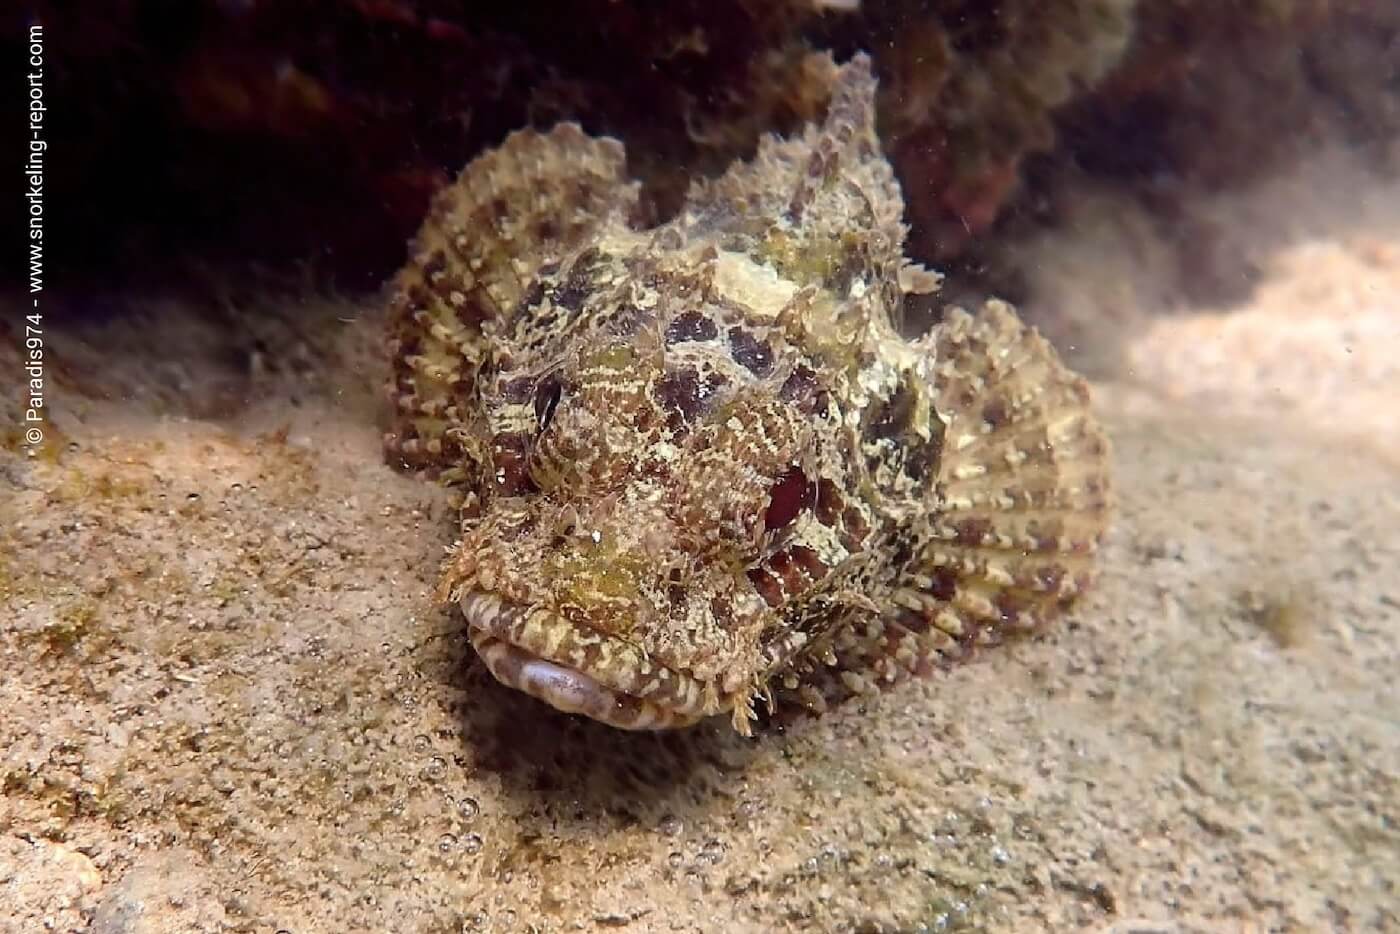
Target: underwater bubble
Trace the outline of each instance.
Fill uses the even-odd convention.
[[[802,872],[806,875],[816,875],[819,869],[819,864],[817,858],[811,857],[803,861],[801,866]]]
[[[439,837],[437,845],[440,852],[447,853],[456,847],[458,841],[454,835],[449,833],[444,833]]]
[[[483,839],[479,834],[471,833],[462,838],[462,850],[469,855],[474,855],[480,852],[484,845]]]
[[[413,750],[417,753],[426,753],[431,747],[431,740],[426,734],[419,734],[413,738]]]
[[[470,931],[484,930],[489,923],[489,915],[484,911],[478,911],[465,917],[462,926],[463,930]]]
[[[684,827],[683,823],[677,816],[668,814],[662,817],[658,825],[659,832],[665,836],[670,837],[676,837],[683,831]]]
[[[667,858],[668,865],[673,869],[677,869],[681,867],[684,861],[684,857],[682,853],[678,851],[672,851]]]
[[[447,766],[446,761],[442,756],[434,756],[422,772],[422,776],[426,781],[436,782],[442,779],[445,775]]]
[[[991,848],[991,856],[994,862],[998,865],[1007,865],[1011,860],[1011,855],[1004,847],[999,844]]]
[[[480,809],[478,802],[474,798],[466,797],[461,800],[457,806],[459,815],[463,821],[469,822],[475,819],[479,815]]]
[[[725,847],[723,843],[715,838],[706,843],[700,852],[699,859],[711,865],[717,865],[724,859]]]

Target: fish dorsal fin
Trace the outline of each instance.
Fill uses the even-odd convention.
[[[718,179],[699,182],[692,187],[685,211],[677,221],[690,237],[712,237],[727,249],[744,253],[775,268],[781,276],[799,285],[820,285],[840,297],[887,289],[896,305],[905,228],[901,221],[903,201],[892,170],[882,154],[875,130],[875,81],[869,56],[862,53],[834,71],[832,96],[824,122],[788,139],[766,135],[752,160],[736,165]]]

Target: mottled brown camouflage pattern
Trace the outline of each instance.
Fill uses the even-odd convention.
[[[478,651],[498,678],[561,706],[628,729],[678,726],[725,711],[747,732],[755,701],[785,687],[813,707],[824,697],[805,672],[828,668],[854,692],[1042,624],[1088,586],[1109,509],[1106,444],[1088,409],[1088,389],[1006,305],[992,301],[975,314],[952,308],[931,332],[912,342],[898,333],[905,294],[934,290],[938,276],[903,260],[902,196],[874,135],[874,79],[862,55],[839,71],[826,122],[791,140],[765,139],[754,159],[694,188],[681,215],[649,231],[631,226],[636,200],[620,146],[565,124],[546,134],[524,131],[470,165],[434,205],[394,291],[392,330],[396,422],[385,443],[391,461],[460,484],[465,498],[460,540],[445,568],[440,595],[463,606]],[[586,677],[539,688],[539,658]]]

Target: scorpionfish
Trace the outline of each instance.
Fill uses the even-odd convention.
[[[460,487],[461,533],[445,562],[438,598],[461,607],[475,651],[497,680],[555,706],[624,729],[666,729],[725,713],[747,735],[759,701],[773,705],[775,692],[819,709],[832,694],[865,693],[905,672],[919,673],[1050,621],[1090,585],[1110,510],[1107,443],[1090,410],[1088,387],[1007,304],[992,300],[971,312],[953,306],[917,340],[899,333],[908,295],[935,291],[940,276],[905,260],[902,193],[876,138],[871,61],[863,53],[836,70],[825,120],[790,138],[766,137],[751,160],[693,185],[679,214],[649,229],[638,221],[639,185],[626,176],[623,146],[567,123],[546,132],[521,130],[473,162],[437,197],[392,288],[390,334],[394,420],[384,442],[389,461]]]

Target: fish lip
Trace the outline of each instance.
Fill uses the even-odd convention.
[[[519,690],[566,713],[578,713],[623,730],[662,730],[688,726],[724,709],[709,690],[695,677],[663,666],[645,656],[637,646],[584,629],[551,612],[514,603],[496,593],[476,590],[464,594],[458,603],[468,623],[471,643],[494,677],[504,685]],[[594,658],[601,654],[633,655],[623,670],[583,670],[568,661],[566,655],[584,645]]]

